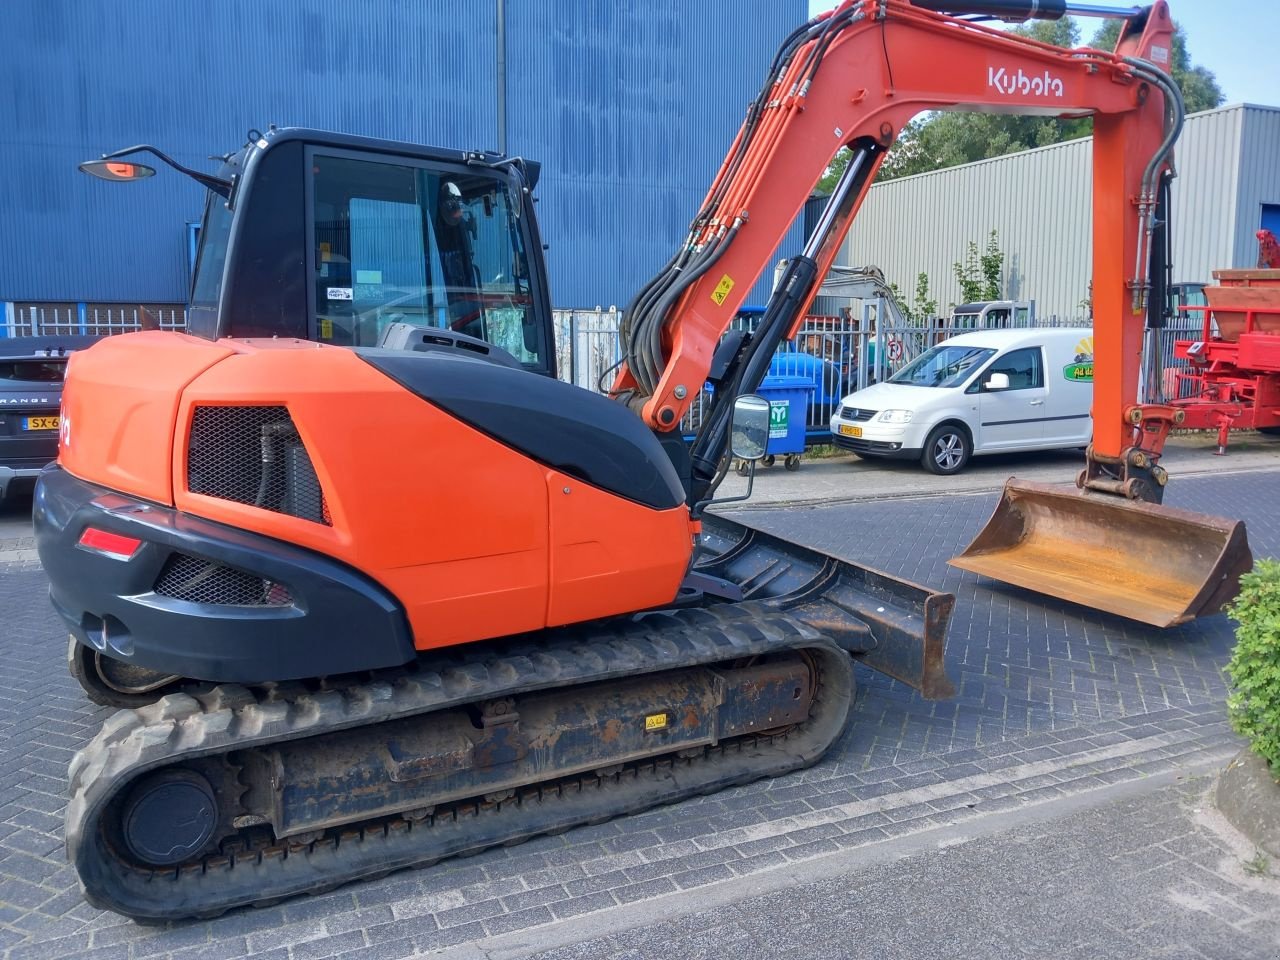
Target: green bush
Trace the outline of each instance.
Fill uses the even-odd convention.
[[[1253,570],[1242,578],[1240,595],[1226,608],[1229,616],[1238,622],[1235,650],[1226,669],[1233,689],[1227,700],[1229,719],[1236,732],[1249,739],[1252,749],[1270,764],[1273,774],[1280,776],[1280,561],[1265,559],[1256,562]]]

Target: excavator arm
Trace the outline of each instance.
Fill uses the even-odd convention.
[[[1130,22],[1116,52],[1065,50],[896,0],[847,0],[834,10],[808,23],[784,48],[766,86],[752,107],[677,256],[635,299],[628,310],[626,359],[613,386],[654,430],[673,430],[708,373],[718,341],[838,150],[847,146],[854,154],[806,254],[816,279],[830,266],[888,148],[912,118],[926,111],[961,109],[1057,116],[1094,115],[1097,132],[1094,175],[1094,297],[1101,330],[1095,383],[1099,398],[1099,450],[1118,456],[1125,445],[1123,409],[1136,394],[1148,276],[1144,255],[1159,182],[1181,123],[1181,99],[1160,65],[1168,62],[1173,26],[1166,3],[1157,3]],[[802,293],[795,315],[802,314],[813,294]]]
[[[1092,272],[1095,327],[1093,442],[1077,485],[1095,496],[1084,511],[1071,503],[1066,531],[1044,522],[1056,542],[1041,543],[1030,515],[1011,525],[997,510],[999,535],[980,540],[984,557],[963,565],[988,575],[1163,625],[1217,609],[1250,559],[1236,525],[1214,521],[1170,583],[1157,571],[1165,542],[1182,538],[1171,514],[1096,509],[1096,525],[1114,533],[1113,574],[1130,585],[1123,599],[1065,584],[1058,572],[1062,556],[1097,538],[1087,519],[1096,501],[1161,501],[1167,475],[1158,463],[1165,438],[1180,416],[1157,395],[1158,376],[1147,375],[1145,397],[1139,398],[1146,330],[1163,325],[1167,241],[1164,229],[1173,150],[1185,113],[1180,93],[1167,74],[1174,26],[1164,0],[1130,11],[1115,51],[1065,50],[986,26],[963,15],[1069,10],[1065,4],[983,0],[848,0],[794,32],[784,43],[678,253],[630,303],[624,322],[625,356],[612,389],[657,432],[674,430],[712,368],[721,369],[717,403],[705,417],[691,451],[693,502],[708,498],[723,476],[731,398],[757,387],[780,340],[791,336],[834,258],[889,148],[910,120],[922,112],[959,109],[1094,119]],[[753,337],[717,344],[815,185],[841,147],[853,153],[803,254],[791,260]],[[1013,576],[1004,548],[1021,549],[1035,543],[1034,571]],[[1152,586],[1166,600],[1155,615],[1146,610]],[[1050,495],[1025,493],[1044,515]],[[1217,560],[1207,572],[1193,561],[1206,553]]]

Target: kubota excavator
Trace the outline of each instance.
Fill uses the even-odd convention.
[[[1144,317],[1160,319],[1162,199],[1183,111],[1167,67],[1173,28],[1165,2],[1130,12],[1116,52],[1064,51],[978,24],[976,14],[1062,16],[1064,0],[849,0],[786,37],[681,249],[628,307],[613,400],[556,381],[547,288],[531,196],[538,169],[526,161],[294,129],[259,132],[215,174],[195,174],[210,190],[186,334],[146,332],[112,338],[72,358],[64,399],[59,465],[41,477],[35,505],[36,537],[55,606],[71,630],[70,667],[93,699],[125,706],[72,761],[67,849],[91,903],[143,919],[212,915],[620,814],[813,764],[842,730],[854,691],[853,658],[937,697],[950,694],[942,648],[953,599],[704,513],[734,453],[759,456],[762,402],[751,396],[779,342],[794,331],[891,142],[917,112],[961,107],[1095,118],[1094,249],[1096,431],[1081,494],[1010,487],[1034,516],[1016,532],[1007,509],[994,545],[1066,570],[1050,536],[1055,515],[1097,573],[1104,546],[1124,560],[1135,536],[1166,545],[1196,529],[1200,581],[1215,603],[1249,555],[1236,526],[1125,501],[1160,490],[1159,446],[1172,411],[1136,401]],[[846,145],[853,155],[804,254],[792,260],[754,335],[722,334],[829,161]],[[1174,558],[1153,553],[1131,567],[1132,598],[1147,603]],[[708,377],[717,397],[689,449],[675,428]],[[120,180],[144,174],[131,149],[87,166]]]

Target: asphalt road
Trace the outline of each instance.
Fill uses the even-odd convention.
[[[62,664],[65,636],[46,601],[44,575],[26,551],[22,503],[0,513],[0,605],[7,627],[0,635],[0,938],[6,960],[45,958],[394,958],[444,951],[460,957],[646,958],[830,956],[1275,957],[1280,886],[1201,800],[1210,778],[1240,747],[1224,721],[1222,666],[1231,650],[1231,625],[1221,614],[1164,632],[987,581],[945,565],[987,519],[996,495],[990,489],[966,495],[931,495],[746,512],[750,522],[957,595],[946,660],[959,691],[952,701],[926,702],[900,684],[860,668],[860,687],[847,730],[826,758],[808,771],[339,891],[203,922],[143,927],[86,906],[60,848],[66,764],[107,715],[87,704]],[[1236,473],[1183,474],[1170,489],[1170,504],[1204,512],[1230,512],[1247,520],[1255,555],[1280,555],[1280,472],[1261,465]],[[808,466],[781,478],[803,484]]]

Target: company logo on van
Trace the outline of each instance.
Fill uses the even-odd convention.
[[[1073,362],[1063,367],[1063,374],[1065,379],[1072,382],[1092,382],[1094,374],[1094,339],[1091,335],[1080,340],[1075,348],[1075,356]]]

